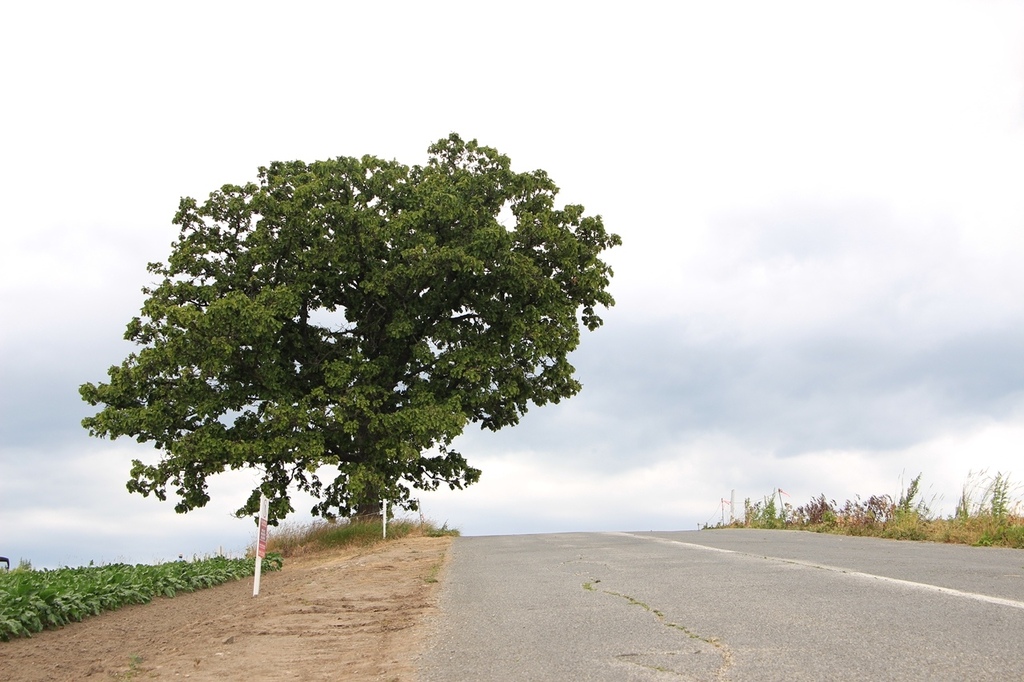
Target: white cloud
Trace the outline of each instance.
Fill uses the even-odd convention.
[[[936,515],[952,515],[964,485],[977,484],[1001,471],[1020,489],[1020,445],[1024,440],[1024,417],[1020,414],[1011,420],[980,423],[902,448],[891,450],[835,449],[809,451],[790,457],[781,457],[748,441],[714,433],[666,446],[651,457],[638,458],[641,464],[625,471],[611,471],[560,460],[558,448],[546,451],[509,451],[477,457],[471,462],[485,470],[480,483],[463,491],[439,491],[421,495],[425,515],[439,523],[447,521],[467,534],[558,532],[585,530],[658,530],[687,529],[719,521],[720,501],[735,495],[737,516],[742,517],[744,498],[758,503],[781,487],[788,495],[783,501],[797,507],[822,494],[842,505],[845,500],[887,494],[897,499],[913,478],[921,474],[921,498]]]
[[[131,350],[120,335],[141,304],[146,262],[165,258],[176,231],[170,222],[182,194],[201,198],[224,182],[245,182],[270,160],[371,154],[418,164],[430,142],[454,130],[500,149],[521,169],[545,168],[563,189],[562,198],[601,214],[625,244],[611,253],[618,305],[575,355],[585,392],[564,404],[533,410],[515,430],[463,436],[464,451],[485,473],[480,486],[424,500],[467,533],[687,526],[706,520],[730,489],[755,498],[780,485],[801,502],[820,492],[838,497],[896,491],[903,470],[955,498],[968,469],[1010,469],[1021,437],[1024,224],[1024,7],[1010,2],[795,2],[577,7],[528,2],[508,11],[474,3],[399,3],[400,12],[306,1],[293,5],[180,3],[171,11],[114,2],[11,7],[0,87],[5,99],[0,188],[5,227],[0,258],[1,496],[20,501],[1,510],[0,549],[52,534],[84,559],[133,553],[142,529],[166,540],[141,543],[143,559],[244,541],[229,515],[249,488],[231,476],[216,484],[215,509],[180,518],[166,505],[124,493],[129,444],[89,440],[77,422],[89,411],[76,392]]]
[[[89,442],[84,435],[77,444],[52,447],[5,447],[0,450],[0,474],[5,520],[0,538],[5,557],[29,559],[37,568],[121,561],[149,563],[212,553],[221,550],[238,556],[256,537],[252,520],[234,518],[233,511],[244,502],[251,488],[251,476],[244,472],[231,472],[210,480],[211,503],[205,508],[182,516],[173,511],[173,494],[165,503],[128,494],[125,488],[132,458],[150,458],[153,449],[124,441]]]

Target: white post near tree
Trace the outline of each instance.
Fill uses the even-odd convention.
[[[265,496],[261,495],[259,517],[259,531],[256,551],[254,580],[253,597],[258,597],[260,586],[262,560],[266,556],[266,552],[268,529],[268,500]]]
[[[388,502],[385,498],[382,501],[382,539],[386,540],[387,536],[388,508]]]

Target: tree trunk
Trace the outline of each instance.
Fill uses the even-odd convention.
[[[354,522],[371,522],[382,523],[382,507],[380,497],[373,496],[368,499],[362,499],[357,503],[355,512],[350,519]]]

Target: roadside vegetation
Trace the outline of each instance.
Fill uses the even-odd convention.
[[[93,615],[127,605],[149,603],[154,597],[172,597],[181,592],[190,592],[253,575],[255,568],[253,559],[213,557],[192,561],[182,561],[153,565],[116,564],[47,570],[33,570],[29,562],[23,560],[15,570],[0,572],[0,641],[30,635],[49,628],[57,628]],[[261,571],[279,570],[283,563],[280,555],[271,554],[262,562]]]
[[[103,612],[131,604],[145,604],[157,597],[172,597],[181,592],[190,592],[251,576],[254,572],[254,548],[250,548],[248,559],[216,557],[151,565],[116,564],[47,570],[34,570],[28,560],[21,560],[16,568],[9,571],[0,570],[0,642],[63,626]],[[308,524],[285,524],[271,529],[268,540],[268,553],[261,566],[261,572],[280,570],[285,558],[356,547],[362,548],[385,542],[380,520],[372,521],[336,521],[316,520]],[[423,520],[416,521],[395,519],[388,522],[387,541],[410,536],[458,536],[460,531]]]
[[[851,535],[1000,547],[1024,548],[1024,504],[1015,496],[1020,487],[1012,485],[1009,477],[1000,473],[990,476],[982,472],[968,477],[952,515],[943,517],[933,513],[926,502],[921,499],[921,474],[913,479],[896,498],[886,494],[848,500],[841,505],[822,494],[797,508],[782,499],[783,491],[778,490],[756,502],[745,499],[743,519],[717,526],[775,529],[790,529]]]
[[[433,522],[426,520],[388,519],[386,541],[381,524],[381,519],[375,520],[334,520],[314,519],[311,523],[297,524],[283,523],[279,526],[271,529],[268,540],[268,551],[277,553],[286,558],[313,554],[328,550],[368,547],[383,542],[411,536],[459,536],[459,530],[448,528],[447,523],[439,527]]]

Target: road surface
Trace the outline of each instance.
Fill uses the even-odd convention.
[[[451,548],[440,599],[440,612],[419,667],[421,682],[537,680],[736,680],[1024,680],[1024,551],[894,541],[797,532],[730,529],[664,533],[592,533],[458,538]]]

